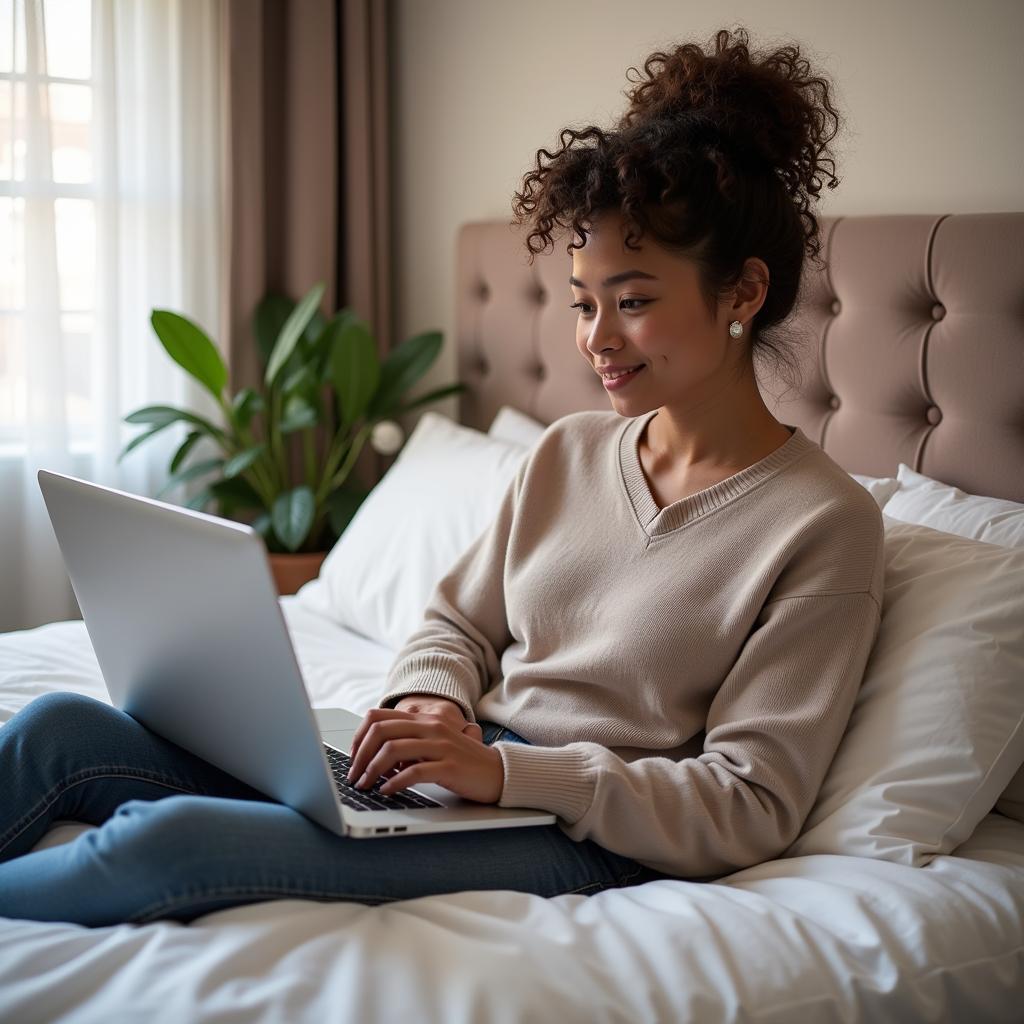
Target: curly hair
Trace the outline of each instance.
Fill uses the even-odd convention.
[[[713,53],[693,43],[680,44],[669,52],[654,51],[645,61],[636,85],[625,93],[630,105],[609,131],[594,125],[561,130],[559,151],[537,150],[536,167],[524,176],[522,190],[513,194],[514,224],[531,227],[525,239],[531,263],[552,241],[558,228],[570,231],[567,253],[584,245],[596,214],[618,210],[626,227],[625,245],[632,249],[647,232],[666,248],[697,262],[702,297],[713,316],[718,297],[739,283],[746,258],[757,255],[769,268],[770,288],[749,329],[753,354],[773,353],[779,364],[789,365],[789,346],[769,333],[794,310],[806,256],[819,260],[819,223],[810,207],[825,183],[832,190],[839,184],[829,144],[842,125],[831,98],[829,80],[813,71],[795,43],[752,55],[746,30],[739,26],[734,35],[724,28],[713,35]]]

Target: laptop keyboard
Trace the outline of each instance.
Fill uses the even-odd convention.
[[[352,763],[349,755],[325,745],[325,750],[333,775],[340,800],[346,806],[361,810],[384,810],[435,807],[440,807],[444,805],[409,788],[392,794],[381,794],[378,787],[387,780],[387,776],[379,776],[370,789],[359,789],[346,778]]]

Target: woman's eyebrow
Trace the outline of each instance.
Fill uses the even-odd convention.
[[[658,280],[657,276],[638,270],[634,269],[625,271],[609,277],[602,283],[602,287],[606,287],[632,279],[637,278],[653,280]],[[573,276],[570,276],[569,281],[570,285],[581,288],[587,288],[582,282]]]

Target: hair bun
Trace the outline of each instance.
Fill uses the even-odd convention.
[[[759,170],[776,173],[794,198],[819,195],[823,183],[833,190],[839,183],[828,145],[838,132],[840,120],[830,101],[828,80],[811,74],[811,67],[796,44],[786,45],[768,53],[751,55],[747,31],[740,26],[734,35],[724,28],[714,35],[714,52],[707,53],[694,43],[682,44],[669,52],[656,51],[645,60],[643,73],[633,66],[627,70],[642,75],[637,85],[625,92],[630,104],[619,120],[618,128],[640,130],[658,125],[660,130],[676,132],[717,167],[719,181],[727,192],[732,170]]]

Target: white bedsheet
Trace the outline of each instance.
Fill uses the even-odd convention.
[[[98,928],[0,919],[0,1021],[353,1021],[547,1021],[791,1022],[1022,1021],[1024,999],[1024,826],[993,812],[958,851],[919,869],[859,858],[822,856],[775,860],[708,883],[661,881],[586,897],[575,894],[546,899],[506,890],[435,896],[380,906],[284,900],[211,913],[186,926],[173,922]],[[394,652],[354,635],[283,597],[282,603],[313,705],[343,705],[361,713],[374,704]],[[40,693],[63,688],[109,700],[82,622],[65,622],[0,636],[0,722]],[[57,825],[39,845],[70,838],[88,826]]]

